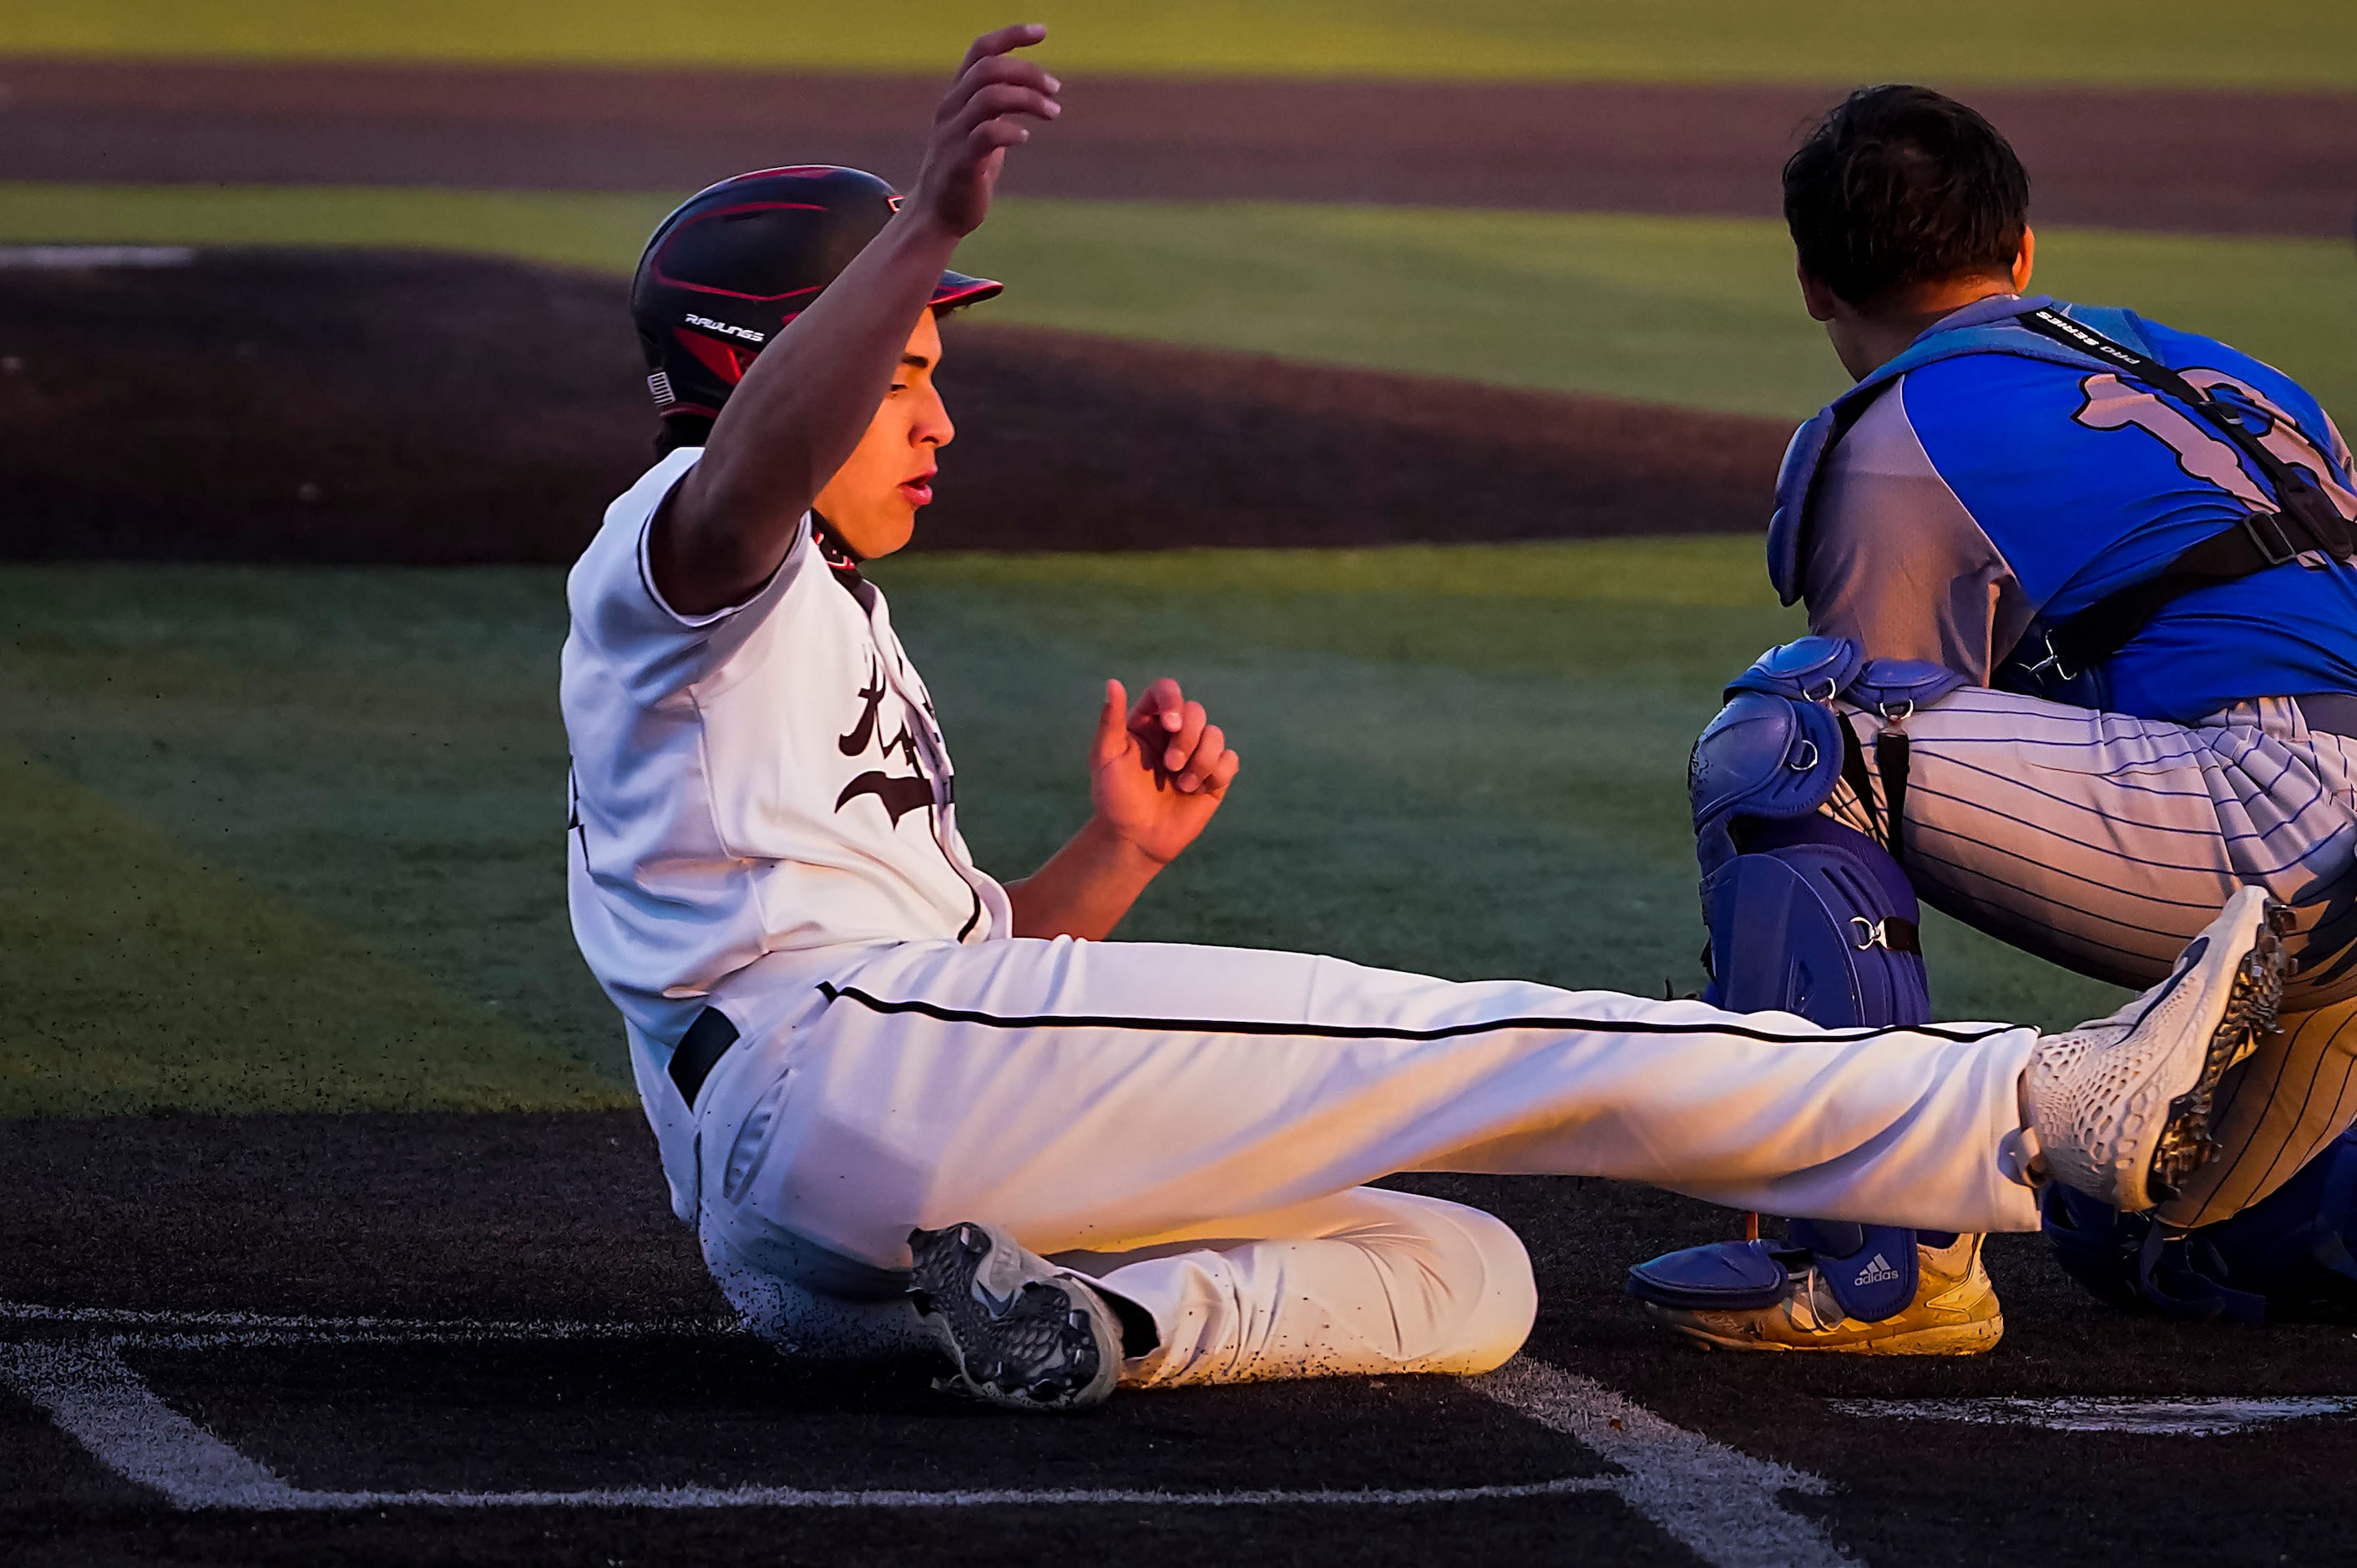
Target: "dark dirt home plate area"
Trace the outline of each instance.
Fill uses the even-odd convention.
[[[1663,1194],[1593,1181],[1420,1176],[1401,1185],[1491,1208],[1526,1238],[1539,1275],[1541,1318],[1523,1358],[1487,1380],[1401,1378],[1183,1391],[1119,1400],[1082,1419],[1011,1419],[932,1393],[931,1367],[802,1368],[733,1334],[685,1230],[671,1219],[643,1121],[617,1114],[175,1117],[14,1123],[0,1143],[0,1455],[14,1498],[0,1513],[0,1549],[13,1563],[762,1561],[804,1564],[1247,1558],[1272,1563],[2111,1563],[2167,1560],[2198,1529],[2203,1562],[2342,1562],[2357,1424],[2311,1420],[2198,1438],[1930,1421],[1884,1402],[2132,1392],[2265,1403],[2352,1381],[2357,1345],[2345,1325],[2244,1331],[2161,1324],[2089,1310],[2032,1237],[1993,1242],[2013,1333],[2002,1355],[1969,1362],[1727,1357],[1672,1350],[1627,1305],[1617,1280],[1629,1259],[1724,1234],[1725,1213]],[[85,1422],[147,1485],[104,1469],[23,1391]],[[210,1507],[162,1507],[156,1489]]]

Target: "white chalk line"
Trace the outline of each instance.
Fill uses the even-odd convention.
[[[1784,1465],[1756,1458],[1672,1423],[1596,1380],[1526,1359],[1470,1381],[1472,1387],[1549,1429],[1572,1436],[1624,1472],[1609,1477],[1612,1488],[1629,1506],[1715,1568],[1833,1568],[1855,1563],[1821,1522],[1787,1509],[1782,1493],[1824,1497],[1831,1489],[1822,1477]]]
[[[608,1340],[654,1337],[748,1338],[736,1320],[684,1316],[616,1323],[559,1320],[419,1319],[368,1316],[336,1316],[269,1315],[237,1312],[169,1312],[112,1308],[71,1307],[0,1301],[0,1321],[150,1331],[124,1337],[156,1346],[182,1338],[193,1348],[234,1342],[262,1345],[279,1345],[320,1338],[338,1343],[455,1343],[470,1341]]]
[[[427,1490],[327,1491],[285,1487],[268,1501],[182,1506],[231,1507],[278,1512],[329,1512],[401,1507],[474,1510],[539,1508],[680,1510],[756,1508],[823,1510],[1136,1506],[1200,1509],[1293,1507],[1401,1507],[1536,1498],[1612,1491],[1611,1477],[1575,1477],[1537,1483],[1406,1489],[1189,1492],[1135,1488],[996,1489],[939,1490],[864,1489],[819,1490],[766,1486],[599,1488],[477,1492]]]
[[[178,246],[83,244],[0,245],[0,270],[48,270],[112,267],[174,267],[190,264],[198,255],[193,248]]]
[[[135,1331],[107,1334],[99,1337],[120,1348],[167,1350],[207,1350],[210,1349],[397,1347],[442,1345],[479,1346],[540,1342],[539,1336],[486,1334],[457,1329],[438,1332],[431,1329],[333,1333],[319,1331],[247,1329],[194,1333]],[[687,1337],[714,1341],[750,1337],[713,1333],[694,1335],[623,1334],[549,1335],[544,1342],[554,1344],[584,1344],[657,1337]]]
[[[325,1510],[405,1506],[475,1509],[529,1507],[685,1509],[762,1507],[804,1509],[932,1509],[982,1507],[1145,1506],[1189,1508],[1414,1506],[1544,1498],[1613,1491],[1612,1477],[1576,1477],[1534,1483],[1426,1488],[1342,1490],[1254,1490],[1189,1492],[1125,1488],[823,1491],[756,1486],[718,1488],[696,1487],[479,1493],[420,1491],[330,1493],[300,1491],[296,1508]]]
[[[610,1324],[159,1312],[0,1303],[0,1320],[84,1330],[79,1337],[0,1344],[0,1380],[34,1402],[110,1468],[183,1508],[313,1512],[404,1506],[452,1509],[531,1508],[790,1509],[1128,1506],[1199,1508],[1422,1506],[1609,1493],[1717,1568],[1851,1564],[1820,1523],[1787,1509],[1781,1493],[1826,1494],[1821,1477],[1753,1457],[1676,1426],[1592,1380],[1526,1360],[1469,1382],[1473,1389],[1546,1429],[1573,1437],[1620,1472],[1513,1484],[1404,1488],[1197,1491],[1123,1488],[987,1489],[806,1488],[757,1486],[458,1491],[312,1489],[291,1484],[170,1407],[121,1358],[124,1348],[199,1349],[263,1345],[397,1344],[739,1335],[737,1327],[700,1318]]]
[[[1838,1413],[1883,1420],[1935,1421],[1973,1424],[2032,1426],[2056,1432],[2140,1434],[2160,1435],[2218,1435],[2285,1422],[2357,1414],[2357,1394],[2262,1397],[2163,1397],[2104,1396],[1997,1397],[1946,1399],[1840,1399],[1827,1402]]]
[[[84,266],[186,266],[196,258],[196,251],[186,245],[0,245],[0,271],[51,271],[81,269]]]
[[[176,1507],[276,1508],[293,1489],[274,1473],[246,1457],[157,1397],[108,1343],[22,1342],[0,1345],[0,1381],[45,1410],[56,1423],[117,1475],[159,1492]]]
[[[122,1335],[95,1339],[0,1344],[0,1380],[47,1411],[56,1423],[119,1476],[156,1491],[177,1508],[274,1511],[330,1511],[400,1506],[472,1509],[540,1507],[680,1509],[750,1507],[802,1509],[1140,1506],[1189,1508],[1417,1506],[1613,1492],[1618,1477],[1588,1475],[1527,1483],[1408,1488],[1194,1491],[1139,1488],[823,1488],[758,1486],[508,1490],[323,1490],[295,1486],[169,1406],[121,1359]]]

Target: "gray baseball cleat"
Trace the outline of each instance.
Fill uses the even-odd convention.
[[[2022,1078],[2023,1099],[2037,1171],[2126,1212],[2140,1211],[2164,1200],[2217,1150],[2209,1126],[2212,1098],[2222,1075],[2255,1049],[2257,1036],[2274,1026],[2287,966],[2279,933],[2288,926],[2289,912],[2256,887],[2245,887],[2233,896],[2218,917],[2185,949],[2169,976],[2109,1017],[2037,1041]]]
[[[1115,1315],[1100,1294],[1080,1276],[1049,1264],[994,1227],[969,1222],[909,1233],[914,1279],[909,1295],[921,1321],[950,1356],[958,1372],[936,1385],[1009,1408],[1035,1412],[1073,1411],[1101,1403],[1116,1386],[1122,1357],[1122,1332]]]

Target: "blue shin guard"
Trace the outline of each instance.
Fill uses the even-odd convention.
[[[1690,770],[1711,979],[1701,999],[1730,1012],[1788,1011],[1829,1027],[1919,1025],[1930,1021],[1929,986],[1918,940],[1918,902],[1899,863],[1869,836],[1821,813],[1846,769],[1862,772],[1847,726],[1825,703],[1848,692],[1883,712],[1943,696],[1958,679],[1936,667],[1860,661],[1853,643],[1813,637],[1770,652],[1729,688],[1729,702],[1698,741]],[[1912,1301],[1920,1280],[1915,1230],[1794,1219],[1786,1241],[1726,1242],[1673,1252],[1631,1269],[1627,1289],[1640,1298],[1684,1309],[1748,1310],[1781,1301],[1795,1273],[1813,1268],[1849,1318],[1872,1323],[1898,1315]],[[1921,1238],[1943,1246],[1953,1237]]]

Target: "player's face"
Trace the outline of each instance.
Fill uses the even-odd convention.
[[[912,536],[918,510],[931,502],[936,450],[952,440],[955,433],[932,379],[943,351],[934,315],[930,308],[920,314],[888,392],[856,448],[815,498],[814,507],[856,555],[873,560],[901,549]]]

